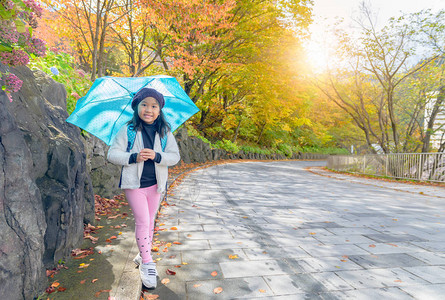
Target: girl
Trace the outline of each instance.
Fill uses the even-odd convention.
[[[120,182],[120,186],[124,191],[133,213],[135,220],[135,232],[139,253],[134,260],[139,266],[142,283],[148,288],[155,288],[157,283],[157,277],[156,265],[151,256],[151,249],[154,227],[154,222],[162,193],[165,192],[168,175],[168,167],[177,164],[180,159],[179,150],[175,139],[170,130],[170,126],[166,121],[162,109],[165,103],[163,95],[154,89],[148,88],[142,88],[134,97],[131,104],[134,111],[133,118],[127,125],[122,127],[114,139],[108,153],[108,160],[116,165],[123,165]],[[134,143],[131,150],[131,135],[128,130],[133,130]]]

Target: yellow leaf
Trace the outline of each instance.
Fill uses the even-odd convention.
[[[235,259],[240,258],[236,255],[229,255],[230,260],[231,259]]]
[[[262,289],[260,289],[258,290],[262,293],[266,293],[266,290]]]

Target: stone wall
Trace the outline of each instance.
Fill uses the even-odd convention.
[[[242,151],[235,153],[230,153],[221,149],[211,149],[209,145],[197,137],[189,137],[185,128],[180,128],[175,134],[180,151],[181,159],[184,163],[203,163],[209,161],[224,159],[245,159],[268,160],[300,159],[327,159],[328,155],[307,153],[294,153],[290,158],[280,154],[270,154],[270,155],[255,153],[246,153]]]
[[[68,115],[65,108],[66,91],[64,87],[42,73],[33,74],[28,68],[22,67],[13,70],[24,82],[21,90],[13,95],[14,102],[10,102],[4,92],[0,91],[0,281],[0,294],[3,299],[13,300],[18,299],[31,299],[44,289],[46,284],[46,268],[52,268],[57,261],[69,255],[70,251],[80,245],[83,239],[83,223],[94,221],[94,197],[91,181],[87,171],[85,150],[79,129],[65,122]],[[0,66],[1,70],[6,71],[5,66]]]

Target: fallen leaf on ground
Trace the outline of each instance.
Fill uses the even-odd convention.
[[[97,277],[96,279],[94,279],[90,282],[94,283],[99,280],[97,279]]]
[[[235,259],[240,258],[236,255],[229,255],[230,260],[231,259]]]
[[[177,241],[173,242],[173,244],[180,245],[181,243]]]
[[[310,232],[309,234],[313,235],[317,234],[315,232]]]
[[[373,244],[372,244],[370,245],[369,246],[369,247],[374,248],[377,246]]]
[[[177,227],[171,227],[170,230],[177,230]]]
[[[168,252],[168,248],[164,248],[163,251],[164,252]]]
[[[179,265],[175,265],[176,268],[181,268],[181,266]]]
[[[159,250],[159,248],[157,247],[152,247],[152,251],[154,252],[158,252]]]
[[[82,280],[81,279],[80,284],[84,284],[86,282],[85,278],[84,280]]]
[[[169,283],[170,281],[170,279],[169,278],[165,278],[161,280],[161,283],[164,284],[164,285]]]
[[[188,263],[186,262],[182,262],[183,265],[188,265]]]
[[[66,288],[62,287],[60,287],[56,290],[59,292],[63,292],[66,291]]]
[[[387,244],[390,245],[394,247],[399,247],[397,245],[390,243]]]
[[[159,295],[154,294],[150,294],[148,295],[144,295],[145,298],[149,300],[155,300],[159,298]]]
[[[50,286],[51,287],[49,287],[44,291],[48,294],[50,294],[56,291],[55,288]]]
[[[166,272],[168,275],[176,275],[176,272],[173,271],[169,269],[167,269]]]
[[[56,281],[52,283],[51,286],[52,287],[57,287],[61,284],[60,283]]]
[[[110,240],[114,239],[118,239],[117,238],[116,236],[112,236],[111,235]]]
[[[214,277],[217,276],[218,273],[215,271],[214,271],[210,274]]]
[[[401,280],[394,280],[394,282],[402,283],[401,282],[403,281]]]
[[[90,265],[89,264],[81,263],[79,266],[79,268],[86,268]]]
[[[194,284],[195,289],[196,288],[202,286],[202,284]]]
[[[222,292],[223,291],[222,287],[218,287],[213,290],[214,294],[218,294]]]
[[[258,290],[262,293],[266,293],[266,290],[262,289],[260,289]]]

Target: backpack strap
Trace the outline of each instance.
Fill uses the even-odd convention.
[[[134,128],[132,124],[128,124],[130,125],[127,125],[127,139],[128,141],[127,148],[126,152],[131,152],[129,151],[133,148],[136,137],[137,132]]]
[[[165,149],[167,142],[167,135],[165,135],[165,136],[161,138],[161,144],[163,153],[165,150]]]
[[[127,127],[127,139],[128,141],[127,148],[126,152],[131,152],[129,151],[133,148],[136,137],[137,132],[134,128],[132,124],[129,124]],[[167,135],[166,135],[160,139],[161,143],[162,151],[165,151],[165,149],[167,142]]]

